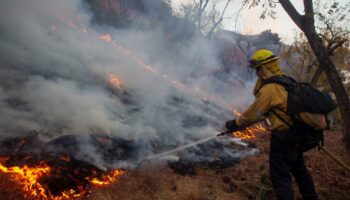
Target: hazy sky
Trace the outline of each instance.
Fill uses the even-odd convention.
[[[242,10],[238,19],[237,27],[237,31],[241,33],[248,34],[256,34],[269,29],[273,32],[277,32],[281,37],[283,42],[292,42],[294,37],[295,33],[300,31],[299,29],[290,18],[283,9],[279,3],[274,11],[277,11],[277,19],[272,19],[268,17],[265,19],[260,19],[259,17],[261,14],[262,10],[260,6],[253,8],[249,9],[248,6]],[[238,11],[242,4],[242,0],[233,0],[228,9],[225,15],[226,17],[224,21],[224,28],[230,30],[235,30],[235,21]],[[303,5],[302,0],[290,0],[293,4],[300,13],[303,13]],[[193,2],[195,0],[172,0],[174,5],[179,5],[183,3]],[[227,0],[219,0],[220,7],[223,7]],[[350,1],[348,0],[337,0],[344,4]]]

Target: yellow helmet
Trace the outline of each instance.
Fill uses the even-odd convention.
[[[261,49],[257,51],[252,55],[250,62],[249,60],[249,67],[254,69],[259,67],[263,64],[265,64],[278,59],[280,58],[276,56],[270,51],[265,49]]]

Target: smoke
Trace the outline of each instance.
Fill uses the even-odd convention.
[[[0,137],[19,136],[31,130],[42,130],[42,137],[49,139],[62,135],[73,134],[84,139],[93,133],[101,133],[116,137],[134,141],[142,146],[139,157],[216,134],[218,129],[222,127],[224,121],[234,117],[228,110],[247,103],[251,90],[238,85],[230,85],[212,75],[219,65],[216,49],[211,41],[196,35],[184,38],[181,43],[175,45],[163,31],[170,28],[166,23],[143,30],[132,27],[121,29],[91,24],[91,13],[81,1],[62,0],[58,1],[48,0],[4,0],[0,10]],[[96,153],[96,149],[83,142],[84,158],[96,162],[103,162]],[[109,32],[112,41],[103,41],[100,36]],[[123,84],[116,86],[110,79],[112,74]],[[182,26],[174,27],[174,34],[180,36]],[[148,7],[152,7],[151,3],[158,3],[150,0]],[[186,29],[182,33],[189,33]],[[146,64],[140,64],[140,60]]]

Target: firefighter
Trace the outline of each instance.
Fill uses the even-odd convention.
[[[293,123],[292,118],[286,114],[287,108],[287,92],[283,86],[275,83],[263,85],[262,82],[271,77],[285,75],[281,70],[279,64],[279,58],[270,51],[265,49],[260,49],[253,54],[249,63],[249,67],[255,70],[258,77],[253,93],[256,99],[242,115],[236,119],[232,120],[226,122],[225,127],[229,133],[240,130],[258,121],[264,116],[269,125],[268,129],[271,130],[270,149],[269,155],[270,177],[276,195],[279,200],[293,200],[292,182],[291,175],[293,175],[299,187],[299,190],[302,195],[304,200],[312,200],[317,199],[313,181],[304,163],[303,153],[293,147],[291,139],[292,135],[289,126],[284,123],[280,118],[292,125]]]

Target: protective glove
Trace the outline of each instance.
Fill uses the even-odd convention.
[[[229,135],[230,134],[233,132],[240,130],[241,129],[237,126],[236,119],[232,120],[230,120],[225,123],[225,125],[217,136]]]
[[[230,132],[226,130],[227,131],[222,131],[216,136],[221,136],[231,134],[231,132]]]
[[[230,120],[225,123],[225,126],[228,131],[229,132],[231,133],[239,130],[239,127],[237,126],[236,119],[232,120]]]

